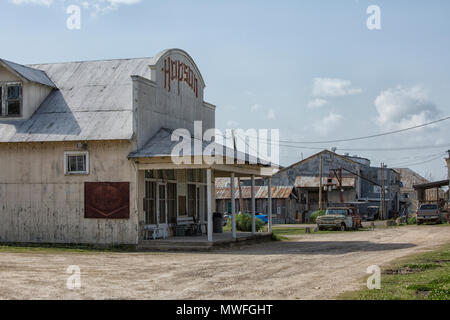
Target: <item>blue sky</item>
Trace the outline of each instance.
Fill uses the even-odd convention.
[[[0,2],[0,36],[3,41],[0,57],[20,63],[34,63],[152,56],[166,48],[178,47],[188,51],[195,60],[206,82],[206,100],[217,105],[216,119],[218,128],[279,128],[283,140],[318,141],[361,136],[399,129],[450,116],[450,21],[448,17],[450,2],[445,0],[417,1],[346,0],[298,1],[205,0],[187,1],[110,0],[84,1],[90,6],[82,9],[81,30],[69,30],[65,27],[68,16],[64,11],[70,4],[80,4],[75,0],[12,0]],[[370,158],[376,166],[382,160],[392,167],[427,162],[410,168],[438,180],[445,178],[446,170],[442,154],[449,148],[442,145],[450,144],[449,122],[445,122],[435,126],[386,137],[349,143],[304,144],[305,147],[324,148],[337,147],[339,152],[347,152]],[[315,153],[315,149],[299,149],[281,147],[282,164],[287,165]],[[381,7],[381,30],[368,30],[366,9],[370,4]],[[362,149],[371,149],[435,145],[442,147],[431,149],[382,152]]]

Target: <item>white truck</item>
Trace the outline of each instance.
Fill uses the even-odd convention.
[[[421,204],[419,208],[416,213],[416,221],[418,225],[428,222],[433,222],[439,224],[443,223],[446,219],[446,217],[444,217],[444,213],[440,210],[438,205],[436,204]]]

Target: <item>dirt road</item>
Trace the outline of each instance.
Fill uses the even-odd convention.
[[[317,235],[305,235],[294,237],[292,241],[269,243],[208,253],[10,253],[0,253],[0,299],[331,299],[343,291],[355,289],[364,285],[362,279],[368,266],[376,264],[381,266],[398,257],[429,249],[446,242],[450,242],[450,227],[430,226],[411,226],[370,231]],[[81,269],[81,290],[71,291],[66,288],[66,270],[69,265],[78,265]]]

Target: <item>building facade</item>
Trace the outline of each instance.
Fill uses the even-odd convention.
[[[319,208],[319,198],[321,193],[324,208],[329,204],[335,205],[341,203],[352,203],[360,205],[363,209],[370,205],[379,206],[381,198],[381,187],[383,183],[383,172],[384,177],[386,212],[394,214],[400,210],[400,200],[399,196],[400,186],[400,174],[393,169],[377,167],[372,167],[368,159],[355,156],[340,155],[327,149],[308,158],[282,169],[272,177],[272,185],[292,185],[297,189],[301,203],[305,205],[306,216]],[[320,172],[322,172],[322,181],[320,181]],[[362,207],[361,203],[368,203]],[[318,192],[321,187],[323,192]]]
[[[212,241],[212,214],[215,204],[214,177],[231,176],[271,176],[272,168],[258,163],[233,164],[237,154],[231,153],[232,163],[204,161],[203,152],[210,145],[202,141],[204,131],[215,127],[215,106],[203,100],[205,83],[193,59],[182,49],[170,49],[148,58],[45,64],[26,66],[0,59],[0,167],[0,242],[74,243],[105,244],[138,244],[145,240],[148,229],[158,236],[174,235],[177,217],[191,216],[202,223],[202,229]],[[181,140],[189,140],[193,151],[187,156],[173,153],[174,148]],[[226,158],[223,151],[216,156],[222,160]],[[175,134],[177,129],[183,129],[185,134]],[[216,151],[224,146],[216,146]]]
[[[409,214],[415,213],[418,207],[419,202],[418,200],[417,193],[413,186],[416,185],[429,183],[430,181],[422,176],[416,172],[408,168],[396,168],[395,170],[400,173],[400,179],[402,184],[400,190],[400,201],[402,205]],[[436,194],[431,190],[427,190],[425,195],[427,199],[431,200],[436,198]]]

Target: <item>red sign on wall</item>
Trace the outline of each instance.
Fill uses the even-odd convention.
[[[170,57],[164,60],[164,67],[161,69],[164,74],[164,87],[171,93],[172,85],[172,81],[176,81],[178,88],[178,95],[180,95],[180,85],[183,83],[187,84],[192,90],[198,99],[199,89],[198,79],[193,70],[190,66],[178,60],[172,60]]]
[[[85,182],[85,218],[100,219],[130,219],[130,186],[129,182],[112,183],[106,182],[98,183],[100,182]]]

